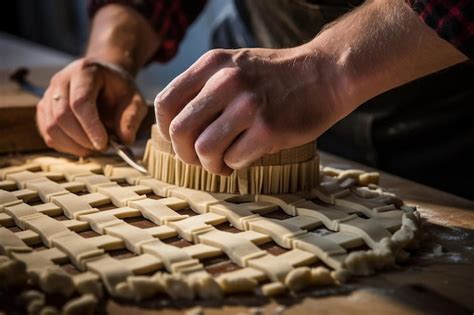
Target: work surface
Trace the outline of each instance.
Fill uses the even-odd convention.
[[[382,272],[367,278],[357,278],[339,288],[315,289],[296,297],[284,297],[266,300],[261,298],[239,297],[224,301],[224,305],[211,304],[202,306],[206,314],[253,314],[260,310],[263,314],[338,314],[344,313],[357,314],[472,314],[474,303],[472,296],[474,288],[474,203],[464,199],[382,172],[380,185],[399,196],[410,205],[416,205],[421,213],[425,233],[421,248],[406,265],[397,270]],[[145,302],[143,306],[121,304],[110,300],[105,307],[112,314],[151,314],[157,311]],[[370,169],[359,164],[321,152],[322,165],[329,166]],[[161,314],[182,314],[194,306],[169,305],[159,309]]]
[[[341,313],[362,314],[472,314],[474,303],[472,296],[474,289],[474,202],[470,201],[387,174],[382,173],[380,185],[387,190],[396,194],[409,204],[418,206],[422,216],[425,233],[422,247],[405,266],[401,266],[399,270],[380,272],[375,276],[364,278],[357,278],[338,288],[314,289],[298,296],[273,299],[268,299],[249,297],[237,297],[225,300],[223,305],[211,304],[201,305],[207,314],[248,314],[260,310],[265,314],[334,314]],[[164,314],[182,314],[196,305],[153,305],[149,303],[143,303],[139,305],[124,304],[111,300],[106,302],[105,309],[112,314],[152,314],[159,310]],[[368,169],[367,167],[321,152],[322,164],[328,166]],[[33,103],[37,100],[22,94],[28,103]]]
[[[181,314],[196,306],[204,308],[206,314],[255,314],[257,309],[261,313],[272,314],[302,314],[325,313],[329,314],[347,312],[355,313],[418,314],[467,314],[472,307],[470,296],[472,289],[473,260],[472,249],[472,202],[467,201],[387,174],[382,174],[382,186],[404,198],[408,204],[417,205],[422,215],[425,234],[421,247],[408,262],[396,270],[378,272],[376,276],[364,278],[359,277],[341,286],[319,287],[301,292],[296,295],[288,293],[275,299],[251,295],[232,295],[222,301],[204,300],[174,302],[166,298],[149,299],[139,303],[111,300],[105,300],[100,309],[112,314],[143,314],[160,311],[166,314]],[[365,168],[353,163],[322,153],[323,164],[339,168]],[[224,259],[212,259],[205,262],[206,269],[212,274],[216,274],[233,267]],[[135,259],[119,250],[109,253],[118,259]],[[269,252],[279,255],[283,249],[270,244],[264,248]],[[181,238],[170,238],[167,243],[180,247]],[[141,222],[134,220],[127,223],[143,228],[151,227]],[[0,160],[0,167],[4,167],[11,159],[3,156]],[[80,235],[87,238],[89,231],[81,229]],[[38,244],[34,251],[47,249]],[[220,226],[219,229],[224,231],[231,227]],[[68,270],[73,265],[67,264],[62,267]],[[117,176],[112,171],[108,176]],[[6,226],[10,225],[3,216]],[[48,156],[52,153],[46,153],[41,156]]]

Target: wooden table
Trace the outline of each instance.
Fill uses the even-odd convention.
[[[205,314],[251,314],[251,309],[261,309],[266,314],[278,314],[276,310],[284,310],[283,314],[332,314],[337,313],[370,314],[471,314],[474,309],[474,300],[472,296],[474,292],[474,202],[382,172],[381,186],[398,195],[409,204],[418,206],[423,219],[426,236],[423,247],[407,265],[396,271],[381,272],[372,277],[355,279],[350,283],[340,288],[334,289],[314,290],[303,296],[267,300],[260,298],[234,298],[225,300],[224,305],[208,305],[205,309]],[[112,301],[107,301],[105,308],[112,314],[153,314],[157,310],[135,305],[125,305]],[[325,153],[321,153],[323,165],[346,166],[353,168],[370,169],[356,163]],[[191,305],[170,305],[158,308],[161,314],[183,314]]]
[[[474,202],[388,174],[382,173],[381,186],[398,195],[409,204],[418,206],[424,222],[425,237],[422,247],[406,266],[402,266],[399,270],[380,272],[375,276],[366,278],[357,278],[348,284],[339,288],[317,289],[300,296],[266,300],[259,297],[239,297],[226,299],[223,305],[202,305],[206,314],[248,314],[256,308],[260,309],[266,314],[278,314],[278,310],[283,310],[283,314],[338,314],[342,313],[363,314],[471,314],[474,309],[474,215]],[[165,305],[152,309],[147,309],[148,304],[134,305],[126,305],[107,300],[105,307],[111,314],[155,314],[157,309],[163,314],[183,314],[191,305]],[[0,92],[4,102],[11,104],[16,101],[22,106],[35,103],[37,99],[25,93],[9,83]],[[353,162],[325,153],[321,153],[323,165],[346,166],[368,170],[368,168]],[[50,66],[39,74],[38,81],[44,74],[50,75],[57,66]],[[33,73],[32,79],[36,80],[38,73]],[[0,128],[1,132],[4,136],[6,131]],[[7,71],[3,68],[4,78]],[[11,134],[13,138],[19,136]]]
[[[397,270],[381,271],[370,277],[359,277],[340,287],[314,288],[297,296],[287,296],[274,299],[252,296],[235,296],[226,298],[222,303],[199,302],[198,306],[203,308],[206,314],[254,314],[254,310],[261,310],[263,314],[363,314],[471,314],[474,309],[474,302],[472,298],[474,290],[474,202],[382,172],[380,185],[387,190],[400,196],[406,203],[417,206],[422,216],[424,235],[421,248],[415,252],[410,261]],[[162,314],[185,314],[188,310],[196,307],[196,302],[176,304],[172,301],[147,301],[137,304],[125,304],[112,300],[105,300],[102,309],[111,314],[125,314],[129,315],[154,314],[158,311]],[[374,170],[362,165],[325,153],[320,152],[322,164],[327,166],[357,168],[365,170]],[[0,164],[6,157],[0,157]]]
[[[39,99],[30,93],[24,91],[16,84],[9,79],[9,76],[12,72],[21,67],[26,67],[31,70],[31,74],[27,78],[36,85],[46,87],[52,75],[73,59],[71,56],[65,54],[13,36],[0,32],[0,49],[1,53],[0,68],[0,135],[0,154],[15,151],[32,151],[44,149],[45,145],[38,133],[37,133],[35,121],[35,107]]]

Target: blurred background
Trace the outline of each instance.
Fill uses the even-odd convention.
[[[79,55],[84,51],[89,31],[89,19],[87,9],[87,0],[14,0],[5,0],[0,2],[0,69],[12,70],[19,66],[52,66],[65,64]],[[212,27],[228,10],[233,10],[232,1],[228,0],[210,0],[203,12],[188,31],[177,56],[170,62],[166,64],[152,63],[139,74],[138,83],[147,100],[153,100],[156,93],[177,75],[183,71],[205,52],[209,50]],[[45,47],[39,47],[23,40],[32,42]]]

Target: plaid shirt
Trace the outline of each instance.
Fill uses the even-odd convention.
[[[152,24],[158,35],[162,38],[162,42],[154,58],[158,62],[165,62],[171,59],[176,54],[180,42],[184,36],[187,29],[204,7],[206,0],[90,0],[89,9],[91,17],[101,6],[111,3],[118,3],[131,6],[141,13]],[[419,18],[436,31],[438,35],[449,42],[470,58],[474,60],[474,4],[472,0],[405,0],[419,16]]]
[[[162,41],[153,59],[159,62],[165,62],[174,57],[177,52],[179,45],[185,34],[187,29],[199,14],[202,10],[207,0],[89,0],[89,12],[91,17],[104,5],[112,3],[117,3],[130,6],[134,8],[139,12],[150,22]]]
[[[449,42],[471,59],[474,59],[474,2],[471,0],[405,0],[419,16],[421,20],[437,32],[438,35]]]

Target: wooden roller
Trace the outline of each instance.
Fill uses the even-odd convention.
[[[151,138],[147,143],[144,158],[144,163],[153,177],[165,182],[184,187],[212,192],[250,194],[271,194],[290,193],[309,190],[318,184],[319,174],[319,158],[314,142],[290,149],[283,150],[278,153],[266,155],[253,163],[250,167],[235,171],[229,176],[222,176],[210,173],[201,167],[187,164],[176,158],[171,144],[160,137],[158,129],[155,124],[152,128]]]

